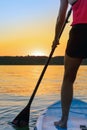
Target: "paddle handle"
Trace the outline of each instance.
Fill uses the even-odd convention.
[[[56,46],[53,48],[52,49],[49,56],[47,61],[43,69],[39,79],[33,92],[28,103],[28,106],[31,106],[31,104],[34,98],[40,83],[42,79],[47,68],[53,54],[55,50],[55,48],[58,46]],[[71,13],[72,9],[71,7],[70,10],[68,12],[67,16],[63,25],[62,29],[60,30],[59,37],[59,39],[65,27],[66,23],[67,23]]]

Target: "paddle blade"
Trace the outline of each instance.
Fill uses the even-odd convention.
[[[12,122],[13,125],[19,127],[23,127],[28,126],[29,122],[30,108],[29,106],[26,106],[16,117]]]

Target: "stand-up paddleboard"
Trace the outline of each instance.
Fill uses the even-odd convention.
[[[48,107],[38,119],[36,125],[35,129],[33,130],[87,130],[87,102],[83,102],[83,101],[77,99],[73,99],[70,110],[69,115],[69,117],[67,129],[56,127],[54,124],[54,122],[60,120],[62,112],[61,114],[61,102],[59,101],[55,103]]]

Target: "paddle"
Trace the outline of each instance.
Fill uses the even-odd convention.
[[[40,83],[43,77],[48,65],[55,50],[55,48],[58,46],[56,46],[53,48],[52,49],[49,56],[47,61],[43,69],[39,79],[33,92],[28,103],[24,109],[20,112],[12,122],[12,124],[13,124],[18,127],[23,127],[28,125],[29,124],[30,110],[31,105],[36,93]],[[64,29],[66,24],[68,21],[68,19],[71,13],[71,7],[67,14],[67,16],[65,20],[64,24],[61,30],[60,29],[59,39]]]

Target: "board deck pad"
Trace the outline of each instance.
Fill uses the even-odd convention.
[[[59,101],[49,106],[38,119],[37,122],[35,130],[87,130],[87,103],[77,99],[73,99],[70,110],[69,115],[69,117],[67,129],[62,128],[54,126],[54,122],[60,120],[62,112],[61,111],[61,102]]]

